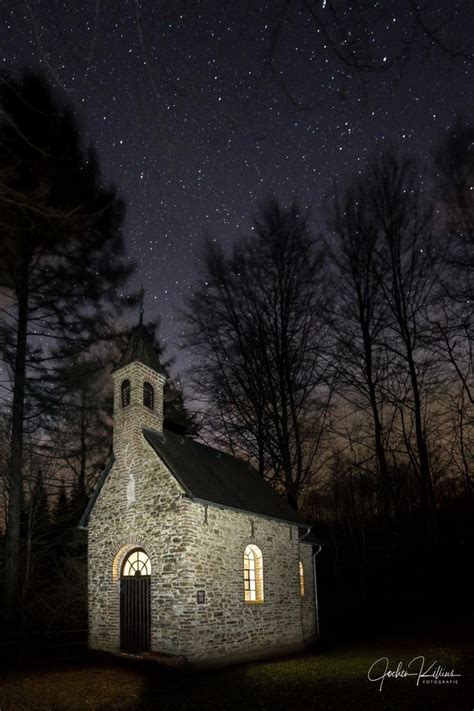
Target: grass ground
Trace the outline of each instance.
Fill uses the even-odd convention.
[[[420,711],[472,711],[474,707],[474,646],[454,641],[442,643],[413,638],[404,642],[391,640],[353,645],[293,658],[212,671],[188,672],[164,669],[155,662],[141,663],[93,655],[67,661],[41,661],[22,669],[5,670],[0,678],[0,711],[30,711],[49,710],[60,711],[157,709],[161,711],[239,710],[250,711],[272,710],[323,711],[349,710]],[[417,687],[414,679],[386,678],[381,692],[377,684],[366,679],[371,663],[381,657],[389,657],[391,669],[401,660],[406,664],[416,655],[425,655],[427,665],[434,661],[461,674],[457,685],[423,684]]]

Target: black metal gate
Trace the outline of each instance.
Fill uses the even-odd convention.
[[[150,576],[142,576],[138,575],[131,577],[122,577],[120,584],[120,642],[121,650],[125,652],[142,652],[150,650]]]

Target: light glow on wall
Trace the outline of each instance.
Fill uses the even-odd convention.
[[[301,597],[304,597],[305,590],[304,587],[304,568],[303,564],[300,560],[299,563],[299,579],[300,593]]]

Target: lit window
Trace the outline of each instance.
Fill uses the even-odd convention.
[[[154,390],[152,386],[147,382],[145,382],[143,388],[143,404],[147,407],[152,410],[154,409]]]
[[[244,598],[246,602],[263,602],[264,598],[263,589],[263,559],[261,551],[257,546],[251,544],[246,547],[244,554]]]
[[[122,382],[121,389],[121,395],[122,407],[127,407],[130,403],[130,381],[127,379]]]
[[[299,565],[299,579],[300,593],[301,597],[304,597],[304,569],[303,564],[300,560]]]
[[[122,570],[122,574],[124,577],[139,576],[149,576],[151,573],[151,567],[149,557],[143,550],[135,549],[129,553],[124,562]]]

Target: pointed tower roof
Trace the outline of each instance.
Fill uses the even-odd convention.
[[[142,318],[139,323],[132,332],[127,346],[119,362],[113,372],[135,361],[139,361],[159,373],[166,374],[160,362],[158,354],[142,322]]]
[[[152,340],[147,332],[143,322],[144,310],[145,290],[142,286],[139,292],[138,302],[139,304],[139,322],[132,332],[127,346],[118,364],[114,369],[113,372],[135,361],[139,361],[159,373],[166,375],[165,371],[160,363],[158,354]]]

